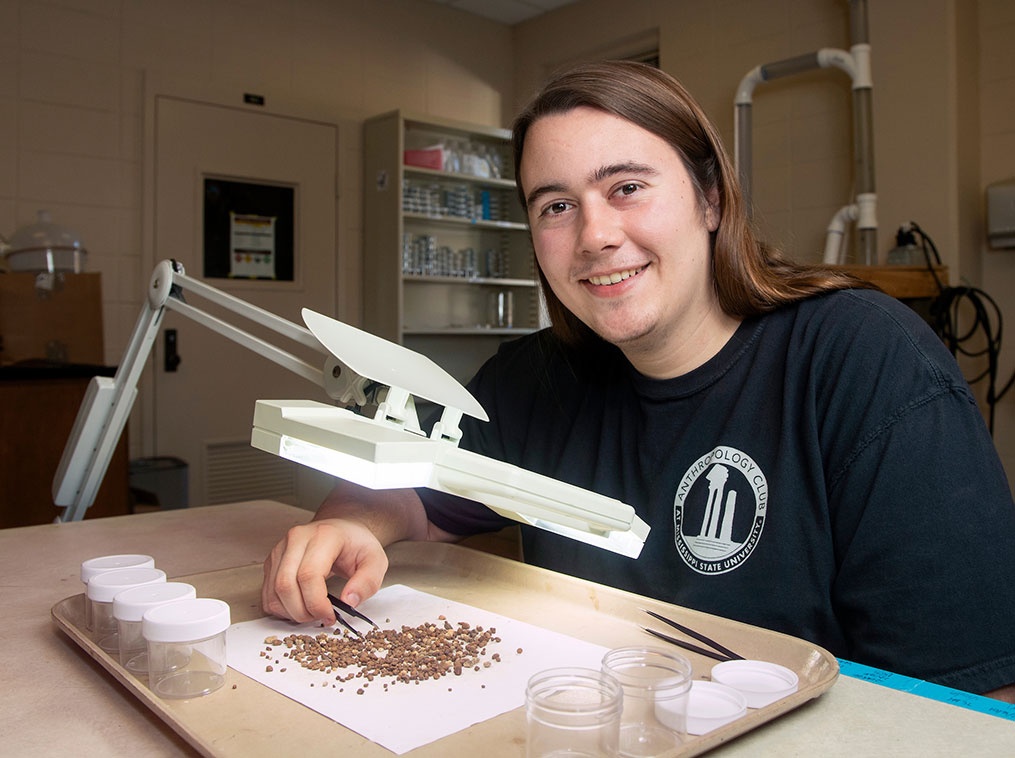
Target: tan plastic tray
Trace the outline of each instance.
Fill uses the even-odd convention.
[[[672,605],[459,546],[433,543],[398,543],[389,549],[390,566],[385,584],[400,584],[612,648],[635,644],[668,645],[642,632],[641,625],[672,632],[642,612],[645,607],[672,618],[746,656],[786,665],[800,676],[798,692],[710,733],[693,738],[669,754],[672,758],[697,755],[756,728],[825,692],[838,676],[838,663],[830,653],[803,640]],[[225,686],[214,694],[191,700],[162,700],[94,643],[83,629],[83,594],[61,600],[51,609],[54,620],[66,633],[165,722],[205,756],[319,755],[392,756],[391,752],[335,722],[229,668]],[[525,708],[519,708],[405,754],[417,757],[458,755],[525,756]],[[175,578],[195,585],[199,596],[220,598],[230,604],[233,623],[260,618],[261,565],[254,565]],[[695,679],[706,679],[715,660],[684,652],[693,663]],[[397,728],[397,714],[392,714],[393,728]]]

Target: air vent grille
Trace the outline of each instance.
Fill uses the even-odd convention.
[[[252,447],[248,440],[209,442],[205,444],[205,502],[210,505],[250,500],[270,499],[277,500],[293,497],[297,491],[297,464]]]

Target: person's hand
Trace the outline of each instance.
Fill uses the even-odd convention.
[[[355,521],[335,518],[317,520],[290,529],[286,536],[274,547],[264,563],[264,582],[262,588],[262,607],[265,612],[303,623],[318,620],[331,624],[335,622],[334,611],[327,597],[326,579],[337,574],[349,577],[341,593],[341,599],[355,607],[379,589],[388,566],[388,560],[382,545],[367,527]]]

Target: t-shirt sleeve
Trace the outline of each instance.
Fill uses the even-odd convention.
[[[482,503],[428,488],[416,488],[430,522],[449,533],[464,536],[498,530],[515,522],[496,513]],[[460,424],[463,434],[459,445],[464,449],[491,457],[502,459],[492,447],[498,435],[492,427],[497,421],[492,414],[490,422],[482,422],[467,416],[462,417]],[[487,361],[474,378],[468,383],[467,388],[490,414],[495,405],[495,364],[498,359],[497,354]],[[425,426],[429,427],[436,418],[430,418]]]
[[[833,474],[829,487],[830,505],[835,515],[837,573],[832,589],[834,605],[851,649],[845,656],[893,671],[905,660],[906,674],[955,688],[983,692],[1015,682],[1015,650],[1010,631],[1015,625],[1015,509],[1003,467],[972,395],[945,353],[934,361],[941,369],[939,389],[913,398],[858,442],[848,465]]]
[[[464,536],[498,530],[515,522],[497,514],[486,506],[480,503],[464,498],[428,488],[419,488],[417,492],[422,502],[429,521],[439,528],[453,534]]]

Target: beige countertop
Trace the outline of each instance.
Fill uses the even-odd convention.
[[[78,574],[81,561],[99,555],[128,552],[151,554],[170,577],[260,563],[289,526],[309,520],[309,512],[272,501],[252,502],[22,528],[0,530],[0,605],[12,643],[0,672],[0,755],[66,756],[192,756],[198,753],[56,626],[50,611],[59,600],[83,591]],[[1015,755],[1015,723],[842,676],[821,697],[708,753],[717,756],[846,756]]]

